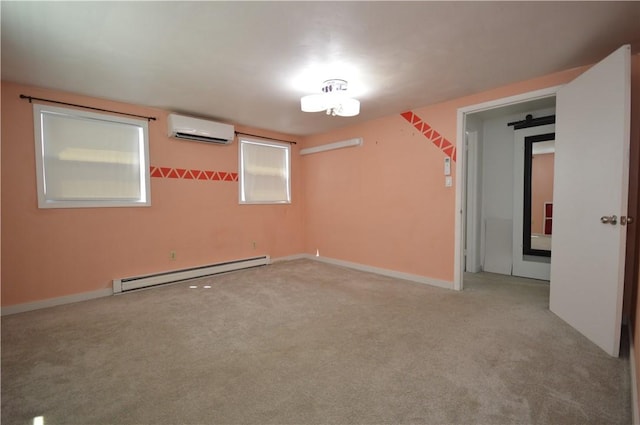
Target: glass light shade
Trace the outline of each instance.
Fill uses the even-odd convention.
[[[336,115],[347,117],[358,115],[360,110],[360,103],[358,100],[334,94],[315,94],[302,97],[301,100],[301,110],[305,112],[311,112],[330,111]]]
[[[305,112],[318,112],[323,111],[329,108],[327,100],[326,95],[318,94],[314,94],[312,95],[308,95],[301,98],[301,110]]]
[[[336,115],[347,117],[355,116],[359,114],[360,108],[360,103],[358,100],[350,98],[342,98],[340,101],[340,107],[336,108]]]

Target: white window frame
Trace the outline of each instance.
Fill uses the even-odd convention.
[[[260,139],[254,139],[242,137],[238,139],[239,161],[239,204],[291,204],[291,145],[288,143],[282,143],[270,140]],[[245,170],[243,152],[243,146],[246,144],[251,144],[271,147],[279,149],[284,149],[286,157],[285,156],[286,180],[286,199],[261,201],[251,200],[247,200],[247,194],[245,188]]]
[[[38,204],[38,208],[72,208],[95,207],[142,207],[151,205],[150,192],[148,122],[144,120],[128,118],[73,109],[57,107],[39,104],[33,104],[34,114],[35,150]],[[46,170],[44,154],[45,152],[46,134],[43,134],[43,118],[45,114],[50,114],[68,117],[72,119],[80,119],[89,122],[93,120],[118,124],[125,126],[134,126],[139,128],[139,151],[140,173],[139,179],[140,189],[140,198],[135,200],[127,199],[50,199],[46,192]]]

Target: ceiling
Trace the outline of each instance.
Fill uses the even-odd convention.
[[[595,63],[624,43],[640,44],[640,2],[145,2],[1,2],[1,73],[4,80],[121,101],[297,135],[314,134],[397,113],[565,69]],[[300,112],[300,96],[319,92],[322,81],[331,78],[347,79],[351,95],[362,101],[360,116],[349,118]]]

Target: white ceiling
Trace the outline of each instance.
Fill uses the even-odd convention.
[[[622,44],[640,41],[640,2],[144,2],[1,2],[2,79],[153,107],[299,135],[313,134],[454,98],[565,69],[596,62]],[[355,118],[330,117],[322,113],[301,113],[299,97],[319,91],[321,81],[332,78],[348,79],[352,95],[361,101],[361,114]]]

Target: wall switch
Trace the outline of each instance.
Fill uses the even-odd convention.
[[[444,175],[446,176],[450,176],[451,174],[451,159],[450,157],[446,157],[445,159],[444,157]]]
[[[452,187],[453,183],[453,181],[452,176],[446,176],[445,179],[445,187]]]

